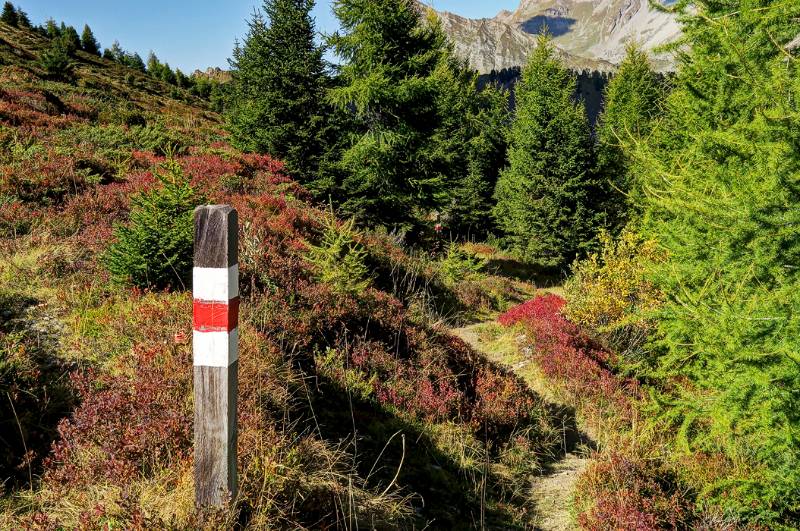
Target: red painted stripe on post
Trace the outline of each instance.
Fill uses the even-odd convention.
[[[211,301],[195,300],[193,305],[194,325],[194,330],[201,332],[229,332],[238,326],[239,301],[239,297],[230,300],[227,304],[219,301]]]

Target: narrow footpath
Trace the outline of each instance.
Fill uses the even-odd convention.
[[[545,472],[534,481],[531,497],[536,509],[537,518],[534,524],[536,529],[547,531],[564,531],[576,529],[572,512],[572,499],[578,479],[589,463],[588,453],[593,444],[587,436],[580,432],[576,424],[574,412],[569,408],[553,399],[552,395],[532,362],[525,357],[518,347],[519,338],[515,338],[507,331],[503,332],[495,322],[491,321],[453,330],[452,332],[492,361],[508,368],[517,374],[538,394],[549,404],[556,419],[562,419],[563,449],[554,461],[547,465]]]

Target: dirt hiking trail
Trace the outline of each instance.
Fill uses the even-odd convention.
[[[577,529],[572,512],[572,499],[578,479],[591,460],[587,457],[594,445],[590,438],[577,428],[574,410],[554,400],[536,367],[520,350],[518,345],[523,338],[515,338],[507,333],[500,334],[495,320],[452,330],[454,334],[492,361],[506,367],[521,377],[548,405],[557,422],[561,420],[563,445],[558,455],[546,465],[543,474],[534,480],[530,495],[536,510],[535,528],[544,531],[564,531]]]

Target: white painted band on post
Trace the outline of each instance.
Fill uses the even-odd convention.
[[[239,278],[238,263],[228,268],[203,268],[197,267],[193,268],[193,296],[195,300],[214,301],[227,302],[232,299],[239,296]]]
[[[238,360],[238,327],[230,332],[207,332],[193,331],[193,362],[194,366],[218,367],[227,367]]]

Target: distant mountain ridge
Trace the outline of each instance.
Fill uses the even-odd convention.
[[[502,10],[494,18],[470,19],[445,11],[437,12],[445,31],[454,43],[456,52],[481,73],[488,73],[525,64],[529,52],[536,47],[536,35],[546,26],[552,35],[559,54],[568,66],[576,70],[613,71],[624,56],[626,44],[632,40],[639,43],[652,54],[659,46],[673,41],[680,36],[680,27],[674,15],[652,8],[647,0],[523,0],[514,12]],[[662,72],[674,69],[674,57],[661,54],[653,57],[654,66]]]

